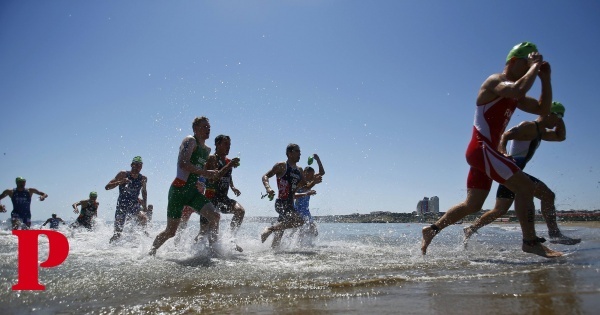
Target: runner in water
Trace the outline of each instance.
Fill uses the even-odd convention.
[[[159,247],[175,235],[181,220],[183,210],[185,206],[189,206],[208,220],[208,237],[210,246],[215,245],[218,239],[218,234],[220,215],[216,209],[204,195],[199,192],[198,187],[198,181],[199,177],[213,178],[219,176],[219,172],[212,170],[204,170],[204,166],[211,150],[205,143],[210,134],[210,126],[208,118],[204,117],[198,117],[194,119],[192,126],[194,134],[184,138],[180,147],[177,164],[177,175],[170,188],[168,198],[167,221],[167,225],[164,231],[157,235],[149,254],[154,255]]]
[[[218,210],[223,214],[234,214],[230,226],[232,236],[235,236],[245,216],[245,210],[240,203],[235,200],[228,197],[228,192],[230,188],[236,196],[240,196],[241,193],[234,185],[232,177],[232,169],[238,166],[239,158],[230,159],[226,157],[229,154],[231,143],[230,137],[226,135],[220,135],[215,138],[215,154],[208,157],[205,167],[206,170],[213,170],[220,171],[227,168],[221,177],[216,178],[212,180],[208,180],[205,189],[205,195]],[[200,221],[200,232],[196,238],[196,241],[208,232],[208,220],[201,216]],[[237,245],[234,246],[237,251],[243,252],[242,248]]]
[[[427,248],[435,236],[443,229],[470,214],[480,211],[491,188],[492,179],[504,185],[515,193],[515,210],[521,226],[523,236],[522,251],[550,258],[561,256],[562,253],[554,251],[541,244],[546,240],[537,236],[534,223],[535,211],[533,200],[535,186],[532,180],[520,170],[513,160],[498,151],[500,139],[516,107],[526,112],[541,115],[549,115],[552,98],[552,91],[550,75],[550,65],[544,61],[534,44],[525,41],[515,46],[508,54],[503,72],[492,75],[485,80],[478,93],[472,138],[467,149],[466,156],[467,162],[471,166],[467,180],[467,196],[465,201],[451,208],[433,225],[422,228],[422,253],[426,254]],[[537,76],[540,76],[542,92],[539,101],[525,95],[531,88]]]
[[[312,182],[307,183],[304,177],[302,168],[297,166],[301,155],[300,147],[296,144],[289,144],[286,149],[287,161],[276,163],[262,178],[263,184],[270,199],[276,194],[269,184],[269,178],[276,176],[278,189],[278,196],[275,202],[275,210],[279,215],[277,223],[265,229],[261,235],[261,241],[264,243],[271,233],[275,232],[272,244],[272,248],[277,248],[280,244],[285,229],[295,228],[303,225],[305,221],[294,208],[294,195],[298,189],[304,187],[310,189],[316,184],[322,181],[320,176],[315,178]]]
[[[531,159],[542,141],[564,141],[566,137],[566,128],[563,119],[565,108],[560,102],[553,102],[551,108],[551,114],[539,117],[534,121],[525,121],[505,132],[501,137],[499,151],[505,155],[508,141],[512,141],[510,155],[522,170]],[[582,239],[573,239],[562,234],[556,221],[555,194],[540,180],[532,176],[528,175],[535,184],[534,196],[541,200],[541,211],[548,227],[550,242],[568,245],[578,244]],[[515,194],[503,185],[499,185],[496,195],[496,203],[494,209],[485,213],[469,227],[464,228],[465,243],[479,229],[507,213],[515,198]]]
[[[30,209],[32,196],[34,194],[40,195],[39,200],[44,201],[48,196],[48,195],[34,188],[25,188],[26,184],[26,179],[22,177],[16,177],[16,183],[17,187],[13,189],[6,189],[0,196],[0,200],[7,196],[10,197],[13,205],[13,209],[11,213],[11,222],[13,230],[22,229],[29,229],[31,225],[31,213]],[[0,212],[6,212],[5,206],[0,204]]]
[[[111,243],[120,238],[126,220],[130,219],[134,219],[145,229],[147,219],[142,209],[145,210],[147,205],[147,192],[146,187],[148,178],[140,173],[143,166],[143,162],[141,156],[135,156],[131,163],[131,171],[121,171],[104,187],[107,191],[119,186],[119,195],[116,208],[114,227],[114,234],[109,242]],[[141,208],[138,198],[141,191],[142,197],[142,201]]]
[[[56,214],[52,214],[52,217],[48,219],[47,220],[42,226],[46,226],[46,224],[50,223],[50,229],[54,230],[58,229],[60,223],[65,224],[64,220],[61,220],[63,219],[59,217],[58,218]]]
[[[94,222],[94,218],[97,217],[97,212],[99,205],[97,201],[97,192],[94,191],[89,193],[89,199],[76,202],[72,206],[74,210],[73,212],[79,215],[75,222],[71,226],[72,228],[76,228],[80,226],[83,226],[89,230],[93,229]],[[78,208],[81,205],[81,213]]]
[[[305,240],[310,240],[318,235],[318,232],[316,224],[313,219],[309,209],[310,197],[316,194],[316,191],[308,189],[305,187],[299,189],[295,195],[295,210],[302,216],[306,223],[300,228],[299,236],[301,241]],[[303,174],[306,181],[311,182],[317,177],[321,178],[325,173],[320,157],[314,153],[313,158],[317,161],[319,169],[319,173],[315,174],[315,170],[309,166],[305,167]]]

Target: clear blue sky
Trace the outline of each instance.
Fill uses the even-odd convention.
[[[600,41],[600,3],[592,1],[310,1],[1,1],[0,6],[0,188],[13,188],[15,176],[27,177],[27,185],[49,193],[48,200],[32,202],[33,220],[44,220],[54,211],[64,218],[74,217],[70,205],[94,190],[99,192],[100,218],[113,219],[118,190],[104,191],[104,186],[121,170],[128,170],[132,156],[143,155],[150,202],[155,205],[155,219],[165,220],[168,188],[175,175],[178,148],[184,136],[190,134],[194,116],[209,116],[212,127],[210,146],[214,147],[214,137],[222,133],[232,136],[231,156],[241,152],[242,166],[234,171],[234,182],[243,194],[238,198],[250,216],[275,215],[272,202],[260,199],[262,175],[275,163],[285,159],[285,147],[290,141],[301,145],[303,166],[309,153],[318,152],[328,173],[310,203],[315,215],[379,211],[412,212],[422,197],[438,195],[442,212],[464,199],[467,170],[464,154],[471,132],[477,90],[486,77],[502,70],[508,49],[522,41],[533,41],[552,66],[554,97],[566,105],[567,141],[560,143],[543,143],[527,171],[545,181],[557,194],[558,209],[600,209],[600,153],[597,127],[600,108],[597,95]],[[509,126],[536,117],[517,111]],[[484,208],[493,207],[495,186]],[[537,82],[529,95],[539,96]],[[12,210],[8,197],[1,201]]]

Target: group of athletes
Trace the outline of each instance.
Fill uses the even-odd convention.
[[[506,213],[513,203],[522,231],[522,251],[550,258],[563,255],[543,245],[546,240],[536,235],[534,197],[541,200],[541,211],[548,227],[550,242],[572,246],[582,240],[563,235],[556,222],[555,195],[543,182],[523,171],[542,141],[563,141],[567,138],[564,120],[565,106],[553,100],[550,64],[544,60],[534,43],[522,42],[509,51],[503,71],[489,76],[483,83],[478,91],[472,136],[466,151],[466,161],[471,166],[467,178],[467,195],[465,200],[450,209],[435,223],[423,228],[421,249],[424,256],[433,239],[441,230],[482,209],[494,181],[499,183],[495,208],[464,229],[465,245],[474,232]],[[201,217],[200,232],[196,239],[207,238],[211,248],[218,240],[220,213],[232,213],[231,231],[234,236],[243,221],[245,210],[238,202],[228,197],[229,188],[239,197],[240,191],[233,185],[232,169],[239,166],[239,158],[228,159],[231,141],[228,136],[220,135],[215,138],[215,155],[210,155],[211,149],[205,143],[211,133],[208,117],[196,117],[192,124],[193,135],[186,136],[180,145],[177,166],[177,174],[169,189],[166,228],[156,236],[150,251],[151,256],[169,239],[186,226],[191,214],[196,211]],[[261,178],[268,197],[273,200],[276,192],[270,187],[269,179],[276,175],[278,192],[274,207],[279,216],[277,222],[264,230],[260,236],[263,243],[273,234],[272,248],[278,248],[285,230],[300,227],[306,223],[310,234],[317,235],[317,230],[309,211],[309,198],[316,193],[312,188],[321,181],[325,171],[318,155],[313,155],[319,166],[318,174],[312,167],[302,168],[298,164],[301,154],[298,144],[289,144],[286,149],[287,160],[276,164]],[[146,177],[141,174],[142,160],[139,156],[133,159],[130,171],[122,171],[105,186],[107,190],[119,187],[119,196],[115,218],[115,232],[111,242],[119,238],[125,219],[132,216],[144,226],[147,220],[147,208]],[[18,177],[16,189],[5,190],[0,197],[10,196],[13,201],[13,228],[18,220],[30,226],[29,205],[33,194],[39,194],[42,201],[48,195],[34,188],[25,189],[25,179]],[[96,193],[92,192],[89,199],[73,204],[76,212],[79,205],[83,212],[77,220],[78,224],[88,228],[98,206]],[[512,115],[517,108],[525,112],[538,115],[536,120],[523,122],[505,132]],[[541,96],[537,99],[527,96],[537,77],[541,82]],[[511,140],[511,148],[506,147]],[[243,250],[236,245],[238,252]],[[142,198],[138,198],[141,190]]]

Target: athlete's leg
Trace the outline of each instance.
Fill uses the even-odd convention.
[[[504,184],[506,186],[515,193],[515,211],[521,227],[523,236],[523,241],[522,250],[526,252],[550,258],[553,257],[558,257],[562,255],[562,253],[554,251],[542,245],[541,240],[537,237],[535,229],[535,209],[533,199],[535,187],[534,183],[529,177],[529,176],[521,171],[519,171],[509,178]]]
[[[109,243],[111,243],[115,241],[121,237],[121,235],[126,218],[127,215],[125,209],[124,209],[117,207],[115,214],[114,229],[114,233],[110,240],[109,239]]]
[[[480,228],[489,224],[493,222],[498,218],[505,214],[506,214],[513,202],[513,199],[503,198],[497,198],[494,208],[490,211],[486,212],[471,225],[463,230],[465,235],[465,240],[467,239]]]
[[[163,245],[168,239],[173,237],[176,233],[180,222],[180,218],[167,218],[167,225],[164,231],[158,234],[154,241],[151,249],[149,254],[154,255],[157,249]]]
[[[245,210],[239,202],[232,200],[232,209],[233,217],[230,226],[232,234],[235,235],[242,223],[245,215]]]
[[[422,254],[426,255],[427,248],[437,233],[446,227],[451,225],[457,222],[466,216],[475,212],[480,211],[489,193],[489,190],[469,188],[467,191],[467,197],[465,201],[454,206],[450,209],[434,224],[423,228],[422,231]]]
[[[546,222],[548,228],[548,232],[550,237],[557,237],[561,235],[560,230],[556,221],[555,197],[555,193],[546,186],[543,182],[540,181],[535,184],[535,189],[534,194],[536,198],[540,199],[541,203],[541,209],[542,215]]]
[[[217,210],[212,203],[208,202],[203,206],[199,212],[201,216],[205,218],[208,222],[207,227],[208,225],[208,235],[209,245],[213,245],[217,242],[219,229],[220,214]]]

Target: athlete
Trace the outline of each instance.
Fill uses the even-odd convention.
[[[63,219],[59,217],[58,218],[56,214],[52,214],[52,217],[48,219],[47,220],[42,226],[46,226],[46,224],[50,223],[50,229],[56,230],[57,229],[58,229],[60,223],[65,224],[64,220],[61,220]]]
[[[148,178],[140,173],[143,166],[143,162],[141,156],[137,156],[132,159],[130,171],[121,171],[104,187],[107,191],[119,186],[119,195],[116,208],[114,227],[114,233],[109,242],[112,243],[120,238],[126,220],[130,219],[134,219],[145,229],[147,219],[144,213],[147,205],[147,192],[146,187]],[[140,206],[138,198],[141,191],[142,197],[142,202]]]
[[[500,139],[516,107],[531,114],[549,115],[552,99],[551,72],[549,63],[545,62],[533,43],[523,42],[513,47],[507,57],[503,72],[492,75],[485,80],[478,93],[472,138],[466,152],[466,158],[470,168],[467,180],[467,196],[465,201],[451,208],[435,223],[422,229],[422,253],[426,254],[427,248],[433,239],[442,229],[459,221],[467,215],[480,211],[490,190],[493,179],[515,192],[515,210],[521,226],[523,236],[522,251],[550,258],[561,256],[562,253],[554,251],[541,244],[546,240],[537,236],[534,223],[535,211],[533,200],[535,186],[532,180],[522,172],[513,160],[497,150]],[[541,81],[541,95],[539,100],[526,96],[538,75]]]
[[[566,137],[566,128],[563,120],[565,109],[561,102],[552,102],[551,113],[545,116],[540,116],[534,121],[525,121],[505,132],[501,137],[499,149],[505,155],[508,141],[512,141],[510,155],[522,171],[531,159],[542,141],[564,141]],[[527,174],[535,184],[534,196],[541,200],[541,211],[548,227],[550,242],[568,245],[578,244],[582,239],[574,239],[563,235],[558,226],[556,221],[555,194],[539,179]],[[516,195],[504,185],[499,185],[496,195],[496,203],[494,209],[485,213],[469,227],[464,228],[465,243],[480,228],[491,223],[508,211]]]
[[[230,188],[236,196],[240,196],[241,193],[234,185],[232,177],[232,169],[238,166],[239,158],[230,159],[226,157],[229,154],[231,143],[230,137],[226,135],[220,135],[215,138],[215,154],[208,157],[205,167],[206,170],[213,170],[220,171],[226,168],[228,169],[219,177],[208,181],[204,192],[206,196],[217,209],[223,214],[234,214],[230,226],[232,235],[235,236],[245,216],[245,210],[240,203],[235,200],[228,197],[228,192]],[[208,232],[208,220],[202,217],[200,218],[200,232],[196,238],[197,240]],[[235,249],[241,252],[244,250],[236,244]]]
[[[271,233],[275,232],[272,244],[272,248],[277,248],[280,244],[285,229],[295,228],[304,225],[305,219],[294,209],[294,195],[298,189],[304,187],[310,189],[316,184],[322,181],[321,176],[316,176],[312,182],[308,183],[304,177],[302,168],[297,165],[301,155],[300,147],[296,144],[289,144],[286,149],[287,161],[276,163],[262,178],[263,184],[270,199],[276,194],[269,184],[269,179],[274,176],[277,178],[278,196],[275,202],[275,210],[279,215],[277,223],[265,229],[261,235],[261,241],[264,243]]]
[[[13,205],[13,209],[11,213],[11,222],[13,230],[22,229],[29,229],[31,225],[31,213],[30,209],[32,196],[34,194],[40,195],[39,200],[44,201],[48,196],[48,195],[34,188],[25,188],[26,184],[26,179],[22,177],[16,177],[16,183],[17,187],[13,189],[6,189],[0,196],[0,200],[7,196],[10,197]],[[0,212],[6,212],[5,206],[0,204]]]
[[[89,195],[89,199],[76,202],[72,206],[74,210],[73,212],[79,215],[75,222],[70,227],[75,228],[82,226],[90,230],[93,228],[94,222],[94,218],[97,217],[97,212],[99,205],[97,201],[97,192],[93,191]],[[78,206],[81,206],[81,213],[79,210]]]
[[[300,228],[300,238],[302,239],[306,237],[316,237],[318,234],[317,226],[312,217],[309,208],[310,197],[316,194],[316,190],[310,190],[305,187],[298,189],[295,195],[295,210],[302,216],[306,223]],[[315,175],[315,170],[309,166],[305,168],[303,173],[304,177],[308,182],[312,182],[316,176],[321,178],[325,173],[322,163],[318,155],[314,153],[313,157],[318,162],[319,172]]]
[[[189,206],[202,216],[208,220],[208,236],[209,244],[213,249],[218,239],[218,234],[220,215],[216,209],[204,195],[200,193],[197,186],[199,177],[212,178],[219,176],[219,172],[212,170],[205,170],[204,166],[211,150],[205,143],[210,134],[210,126],[208,118],[204,117],[196,117],[192,125],[193,134],[184,138],[180,147],[177,164],[177,175],[170,188],[168,197],[167,224],[165,230],[158,234],[149,253],[154,256],[157,250],[164,242],[173,237],[176,233],[181,220],[183,210],[185,206]]]

